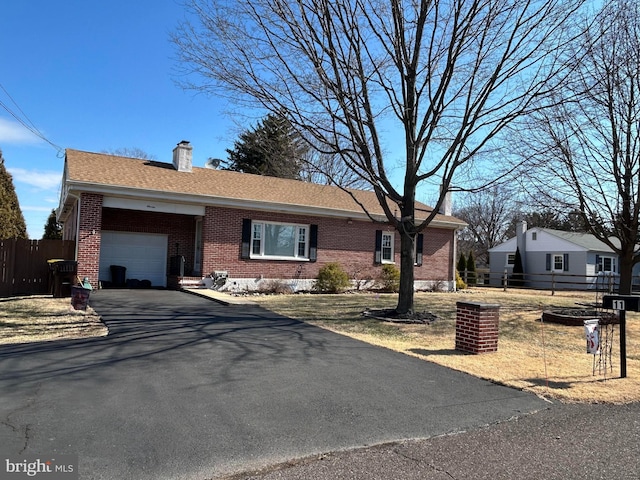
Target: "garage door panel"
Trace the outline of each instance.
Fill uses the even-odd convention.
[[[110,265],[120,265],[126,267],[126,275],[127,279],[150,280],[153,286],[166,286],[166,270],[168,235],[119,232],[102,232],[100,258],[100,280],[111,281]]]

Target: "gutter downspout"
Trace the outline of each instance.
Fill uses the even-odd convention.
[[[79,227],[80,223],[81,203],[81,197],[75,194],[68,192],[66,196],[74,198],[77,200],[77,207],[75,232],[76,236],[75,240],[75,244],[74,261],[78,261],[79,242],[80,236]]]

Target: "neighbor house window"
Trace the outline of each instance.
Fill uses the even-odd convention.
[[[266,222],[252,222],[251,254],[251,258],[262,257],[280,259],[304,259],[309,258],[308,225],[302,225]]]
[[[537,240],[537,232],[532,232],[532,239],[533,241]]]
[[[546,254],[546,270],[549,271],[565,271],[565,272],[569,271],[569,254],[566,253],[562,254]]]
[[[616,257],[604,256],[597,256],[597,272],[616,273],[617,267]]]
[[[507,255],[507,265],[512,266],[515,264],[515,253],[512,253]]]
[[[564,264],[563,259],[564,261],[563,255],[553,255],[553,270],[556,271],[562,271],[564,268]]]

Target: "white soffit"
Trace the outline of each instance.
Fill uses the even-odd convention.
[[[155,201],[149,201],[105,196],[103,200],[103,207],[143,211],[179,214],[198,216],[205,216],[205,206],[170,203]]]

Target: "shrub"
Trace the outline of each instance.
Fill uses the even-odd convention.
[[[389,292],[399,292],[400,276],[400,271],[395,265],[391,264],[383,265],[379,279],[380,288],[384,291]]]
[[[433,280],[425,290],[425,291],[430,292],[440,292],[445,291],[445,287],[446,283],[444,280]]]
[[[466,284],[461,277],[458,271],[456,269],[456,289],[458,290],[462,290],[467,288],[467,286]]]
[[[367,285],[371,283],[373,279],[368,273],[362,274],[367,269],[359,264],[355,263],[348,266],[349,271],[348,271],[352,284],[356,291],[360,291],[364,289]]]
[[[259,292],[265,294],[292,294],[293,290],[291,286],[285,282],[281,280],[277,279],[269,279],[271,280],[266,280],[260,283]]]
[[[325,293],[340,293],[346,290],[351,285],[348,273],[343,269],[339,263],[333,262],[327,264],[320,268],[314,287],[314,290]]]

